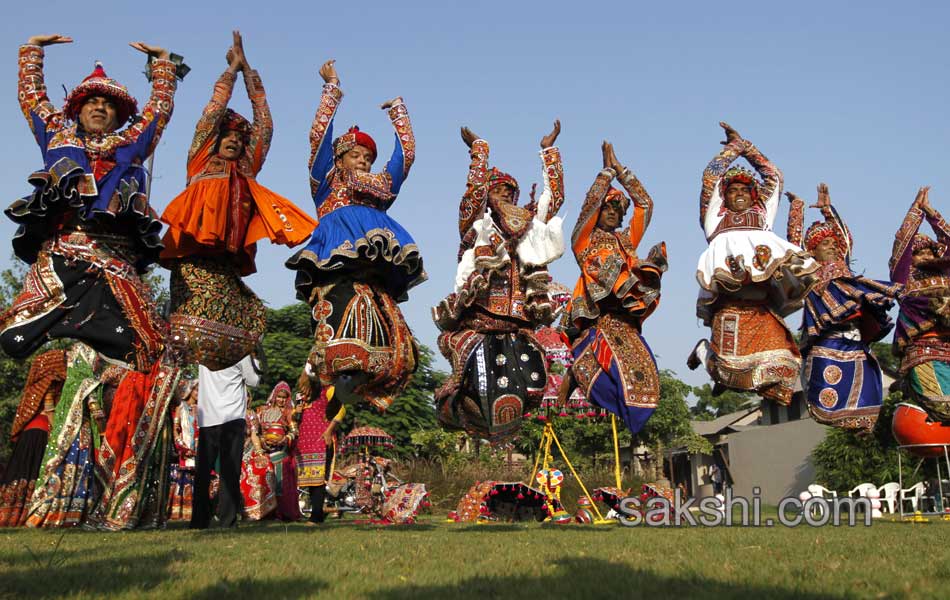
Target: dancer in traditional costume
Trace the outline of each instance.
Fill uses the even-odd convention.
[[[903,377],[906,396],[916,401],[935,419],[950,424],[950,226],[929,203],[929,186],[920,189],[896,236],[890,261],[890,275],[893,282],[906,285],[904,293],[899,299],[900,308],[894,339],[894,354],[901,359],[900,372]],[[936,234],[937,241],[917,231],[925,218]]]
[[[197,403],[198,397],[197,380],[185,380],[180,385],[181,403],[176,407],[173,422],[173,431],[174,445],[177,452],[177,460],[172,463],[169,472],[169,487],[168,508],[169,520],[191,521],[198,434],[197,415]]]
[[[470,149],[471,161],[466,191],[460,204],[459,229],[461,240],[454,292],[433,309],[433,318],[440,330],[439,347],[452,366],[452,375],[436,393],[437,410],[440,422],[446,427],[461,429],[496,442],[514,435],[520,428],[523,414],[539,405],[547,381],[543,347],[534,336],[534,329],[552,322],[555,309],[548,290],[551,279],[546,266],[564,252],[561,218],[555,216],[564,200],[563,173],[559,150],[554,145],[561,128],[557,121],[552,132],[540,140],[544,190],[540,197],[526,206],[517,206],[519,187],[515,178],[489,166],[489,144],[467,128],[462,129],[462,139]]]
[[[659,373],[652,352],[642,336],[642,323],[656,308],[660,299],[660,280],[667,267],[665,243],[653,246],[645,259],[638,258],[636,250],[651,220],[653,201],[635,175],[617,160],[611,144],[603,142],[603,168],[589,190],[572,235],[572,249],[581,271],[571,304],[571,317],[580,334],[573,343],[571,375],[589,400],[619,416],[633,434],[638,433],[658,405],[660,394]],[[627,229],[617,231],[632,201],[633,208]],[[610,184],[616,177],[628,195]]]
[[[212,97],[198,122],[188,157],[186,190],[169,203],[161,219],[170,226],[163,239],[162,264],[171,270],[172,311],[171,322],[173,343],[183,348],[191,361],[202,363],[214,370],[230,366],[252,351],[264,332],[266,323],[264,303],[242,282],[242,277],[256,272],[255,257],[257,240],[265,239],[292,247],[308,239],[316,223],[289,200],[260,185],[255,179],[265,161],[273,133],[273,123],[259,74],[247,63],[240,34],[234,31],[234,44],[227,53],[228,67],[215,84]],[[239,71],[243,77],[253,112],[253,123],[227,107]]]
[[[280,520],[297,521],[300,516],[297,482],[292,450],[294,441],[297,436],[297,424],[293,417],[292,390],[287,382],[281,381],[273,389],[265,405],[259,409],[258,414],[262,431],[261,442],[263,449],[267,452],[274,470],[278,502],[277,515]]]
[[[825,221],[817,221],[804,231],[804,202],[792,193],[786,193],[791,202],[788,227],[788,242],[803,247],[822,265],[817,274],[818,282],[805,298],[800,343],[804,364],[801,378],[811,416],[819,423],[870,433],[874,426],[883,401],[883,385],[881,369],[869,346],[885,337],[894,325],[887,314],[902,289],[902,285],[873,280],[854,273],[850,267],[853,239],[847,226],[831,204],[827,184],[818,185],[818,202],[813,206],[821,211]]]
[[[782,191],[782,173],[754,145],[725,123],[720,123],[726,134],[724,148],[709,164],[704,172],[700,204],[700,218],[709,246],[700,257],[696,277],[701,287],[696,313],[711,330],[711,340],[701,340],[689,358],[688,365],[693,370],[702,363],[720,391],[725,388],[752,392],[783,405],[790,404],[801,366],[801,356],[797,345],[783,318],[799,308],[812,285],[819,266],[803,249],[779,237],[772,230]],[[760,182],[748,169],[728,166],[740,156],[746,159],[763,178]]]
[[[93,507],[94,448],[105,418],[101,407],[102,393],[99,379],[93,369],[103,366],[93,349],[79,342],[66,351],[67,370],[60,401],[56,407],[38,478],[30,501],[26,522],[27,527],[65,527],[81,525],[86,520]]]
[[[287,261],[287,267],[296,271],[297,296],[311,305],[315,342],[307,364],[322,386],[334,385],[338,399],[348,402],[364,400],[384,410],[408,382],[417,365],[417,349],[412,334],[396,303],[406,299],[408,290],[426,278],[419,250],[409,233],[385,212],[395,200],[415,159],[415,141],[406,106],[399,96],[381,106],[387,111],[396,133],[394,151],[382,172],[369,172],[377,154],[376,142],[356,127],[332,141],[333,121],[343,95],[332,59],[319,69],[325,85],[311,131],[310,181],[319,223],[306,247]]]
[[[25,523],[31,499],[47,445],[53,414],[58,403],[66,376],[66,358],[64,350],[51,350],[38,356],[33,360],[14,419],[10,438],[15,446],[0,480],[0,527],[16,527]]]
[[[107,76],[101,65],[70,93],[62,110],[54,106],[47,96],[43,70],[44,46],[73,41],[62,35],[33,36],[19,51],[19,103],[44,157],[44,169],[29,177],[36,190],[29,196],[13,203],[5,212],[19,227],[13,242],[15,254],[31,266],[22,290],[10,309],[0,317],[0,347],[13,358],[25,358],[51,338],[71,338],[83,341],[106,357],[148,372],[162,350],[165,323],[158,317],[139,274],[159,256],[161,224],[153,218],[146,194],[148,174],[142,163],[152,154],[170,117],[176,85],[176,65],[166,50],[138,42],[131,45],[149,56],[152,93],[142,112],[137,114],[137,103],[124,86]]]
[[[244,507],[244,517],[248,520],[255,521],[267,518],[277,508],[276,485],[273,468],[266,453],[261,444],[261,426],[256,412],[248,408],[246,414],[246,427],[240,484]]]
[[[300,387],[305,391],[307,399],[296,408],[300,416],[299,438],[295,447],[295,457],[298,485],[309,492],[311,511],[308,523],[316,525],[325,521],[324,503],[326,494],[326,484],[332,473],[336,443],[335,432],[345,416],[346,410],[341,401],[335,398],[333,388],[320,388],[303,381],[305,377],[301,377]]]

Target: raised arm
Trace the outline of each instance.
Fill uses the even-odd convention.
[[[628,227],[628,234],[634,247],[638,246],[652,218],[653,203],[652,199],[633,172],[625,166],[618,175],[618,180],[632,200],[631,215]]]
[[[243,39],[239,31],[234,30],[232,46],[227,55],[229,68],[239,68],[242,72],[247,94],[252,107],[253,119],[246,155],[250,158],[250,169],[256,175],[262,167],[269,149],[273,133],[273,123],[264,88],[259,73],[251,67],[247,59],[243,44]]]
[[[402,184],[407,177],[415,158],[415,140],[410,120],[406,106],[401,96],[381,105],[382,109],[387,110],[395,131],[395,144],[393,153],[385,168],[391,179],[391,185],[390,189],[393,194],[398,194]]]
[[[719,189],[719,183],[732,162],[738,158],[748,143],[742,139],[737,137],[727,141],[722,149],[709,163],[703,172],[700,202],[700,223],[706,233],[707,238],[712,235],[721,219],[718,214],[723,204],[722,190]]]
[[[844,259],[846,263],[850,263],[853,244],[853,239],[850,231],[846,224],[831,204],[828,186],[824,183],[820,183],[818,187],[818,201],[815,207],[819,208],[827,223],[838,230],[839,239],[844,241],[845,245],[844,252]]]
[[[540,151],[543,165],[543,174],[544,190],[542,195],[543,205],[539,205],[538,218],[546,223],[557,214],[564,202],[563,166],[558,148],[553,146]]]
[[[891,281],[904,284],[908,281],[912,264],[913,246],[912,242],[924,218],[924,214],[920,207],[921,199],[927,196],[929,188],[924,187],[919,190],[915,199],[896,234],[889,263]]]
[[[934,231],[938,242],[945,246],[944,257],[950,252],[950,227],[937,210],[930,206],[929,199],[925,199],[920,208],[923,212],[926,219]]]
[[[31,37],[25,45],[20,46],[18,54],[18,96],[21,109],[38,143],[44,150],[50,133],[62,129],[64,125],[64,114],[50,102],[45,84],[44,67],[45,45],[72,42],[71,38],[59,35]]]
[[[310,130],[310,140],[311,152],[309,164],[310,174],[311,192],[318,209],[329,190],[328,174],[333,167],[333,151],[332,147],[333,121],[336,112],[343,95],[335,75],[324,84],[320,103]],[[322,75],[327,65],[332,65],[332,61],[328,61],[321,70]]]
[[[462,133],[463,138],[469,146],[471,159],[465,192],[460,203],[459,212],[459,229],[460,237],[464,245],[469,237],[474,238],[472,227],[473,223],[483,215],[487,206],[489,145],[487,141],[476,138],[468,128],[463,128]]]
[[[763,186],[762,191],[764,198],[761,199],[766,209],[766,221],[770,229],[776,216],[783,185],[783,176],[780,170],[759,151],[751,142],[747,142],[742,155],[755,169],[763,179]]]
[[[540,206],[539,217],[545,223],[557,214],[563,204],[565,197],[563,175],[563,167],[559,151],[555,144],[560,132],[561,125],[559,120],[555,120],[552,131],[541,139],[541,155],[543,166],[544,190],[542,196],[546,201],[546,206]]]
[[[205,107],[195,129],[192,144],[189,150],[188,161],[193,160],[197,153],[218,135],[219,129],[231,97],[236,78],[236,69],[232,66],[223,72],[215,84],[211,99]]]
[[[266,159],[273,135],[273,122],[262,81],[258,72],[248,67],[244,71],[244,80],[249,100],[252,106],[253,120],[247,154],[252,160],[251,168],[255,174],[260,171]]]
[[[588,191],[580,211],[579,216],[572,233],[571,239],[572,249],[577,259],[588,244],[592,233],[596,227],[603,202],[610,187],[611,182],[616,175],[613,168],[605,166],[598,174]]]
[[[789,243],[799,247],[803,247],[804,227],[804,213],[805,203],[801,198],[791,192],[785,192],[790,202],[787,229],[787,239]]]

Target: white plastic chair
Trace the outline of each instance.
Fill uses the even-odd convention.
[[[857,486],[848,492],[848,496],[852,498],[856,496],[859,498],[866,497],[869,491],[873,490],[877,490],[877,486],[873,484],[869,483],[862,483]]]
[[[816,484],[812,484],[807,487],[807,491],[812,494],[813,497],[830,498],[837,498],[838,496],[837,492],[826,488],[820,485]]]
[[[879,493],[882,506],[887,508],[887,512],[894,514],[897,510],[896,506],[900,487],[897,482],[891,482],[885,484],[879,488]]]
[[[899,500],[902,512],[905,502],[910,502],[912,507],[912,512],[916,512],[923,498],[925,487],[923,482],[920,482],[908,488],[899,490]]]

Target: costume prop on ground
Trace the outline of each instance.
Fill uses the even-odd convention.
[[[818,201],[815,207],[821,210],[825,221],[817,221],[804,231],[804,201],[788,192],[791,203],[789,214],[788,239],[790,243],[803,246],[821,265],[815,286],[805,298],[800,343],[804,364],[801,378],[810,414],[818,423],[854,430],[869,432],[874,428],[883,399],[882,371],[869,345],[880,340],[894,327],[887,313],[893,306],[895,297],[902,291],[902,286],[885,281],[876,281],[854,273],[850,268],[853,240],[849,229],[831,204],[827,186],[821,183],[818,188]]]
[[[355,455],[355,460],[346,464],[334,472],[327,488],[328,500],[328,511],[337,513],[341,516],[345,513],[359,513],[369,515],[379,524],[406,524],[414,522],[420,510],[429,506],[426,484],[402,482],[395,474],[393,460],[372,454],[393,449],[393,437],[378,427],[365,426],[355,428],[345,438],[342,446],[345,454]]]
[[[727,138],[721,151],[705,168],[700,202],[700,218],[709,246],[700,257],[696,275],[701,288],[697,302],[697,314],[711,330],[711,340],[700,340],[686,364],[693,370],[702,364],[718,387],[752,392],[783,405],[789,404],[801,369],[800,352],[783,318],[799,308],[814,282],[819,265],[801,248],[777,236],[772,230],[782,191],[782,173],[750,142],[725,123],[721,123]],[[728,166],[741,155],[756,169],[762,180],[746,169]]]
[[[519,432],[523,414],[539,407],[546,384],[545,353],[533,334],[538,327],[550,324],[554,317],[554,304],[549,295],[550,278],[546,266],[564,252],[560,217],[555,217],[564,200],[563,173],[559,150],[554,145],[561,126],[557,122],[553,131],[541,143],[544,189],[540,197],[526,206],[517,206],[518,183],[509,175],[489,166],[489,145],[465,127],[462,138],[469,147],[471,160],[466,190],[460,205],[459,222],[460,244],[454,292],[433,309],[433,317],[441,332],[438,341],[440,350],[452,366],[452,374],[435,395],[440,423],[447,428],[461,429],[495,443],[505,440]]]
[[[315,340],[307,363],[312,375],[324,386],[334,385],[338,399],[347,402],[366,401],[381,409],[387,408],[406,385],[417,366],[417,347],[397,303],[406,299],[408,290],[426,279],[420,252],[410,234],[386,212],[398,195],[415,159],[415,140],[405,103],[400,97],[384,104],[395,130],[395,150],[381,173],[371,173],[369,169],[376,157],[376,141],[356,127],[332,141],[334,117],[343,96],[332,60],[319,71],[326,82],[311,130],[310,183],[319,223],[306,247],[288,260],[285,266],[296,271],[297,296],[311,305]]]

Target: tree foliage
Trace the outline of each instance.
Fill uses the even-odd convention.
[[[690,410],[693,420],[711,420],[737,411],[749,403],[759,401],[758,396],[745,392],[739,392],[727,389],[718,395],[714,395],[712,386],[707,383],[700,387],[692,387],[692,393],[698,398],[697,402]]]

